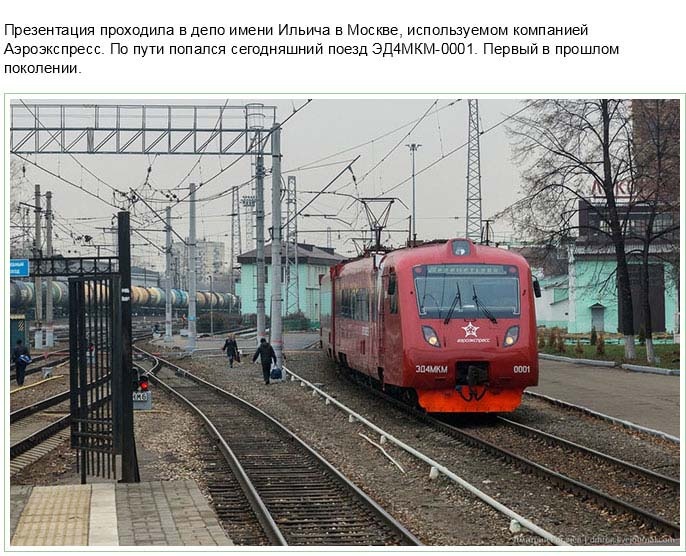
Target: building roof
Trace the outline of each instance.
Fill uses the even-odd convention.
[[[321,247],[315,246],[311,244],[299,243],[297,253],[299,263],[317,265],[333,265],[346,259],[347,258],[336,253],[333,248]],[[239,264],[256,264],[256,249],[243,253],[236,258]],[[271,262],[271,243],[265,245],[265,261],[270,264]],[[289,258],[295,257],[291,248],[289,251]],[[285,261],[285,253],[282,257],[282,261]]]

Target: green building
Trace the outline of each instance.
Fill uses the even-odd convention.
[[[319,327],[319,277],[328,273],[330,267],[344,260],[346,258],[335,253],[333,248],[319,247],[309,244],[299,243],[297,251],[297,280],[295,270],[295,254],[291,248],[288,253],[293,271],[290,277],[290,287],[287,292],[285,281],[285,257],[282,257],[282,295],[284,316],[301,311],[309,321],[311,327]],[[237,260],[241,267],[240,279],[236,286],[236,293],[240,298],[242,315],[256,314],[256,293],[257,287],[256,268],[256,249],[239,255]],[[273,280],[271,265],[271,245],[267,244],[265,248],[266,273],[265,292],[266,315],[270,315],[270,303]],[[296,286],[298,291],[297,302],[295,294]]]
[[[539,277],[542,295],[536,301],[537,322],[539,326],[566,328],[569,333],[589,333],[594,326],[597,332],[621,333],[616,270],[617,265],[614,248],[607,246],[577,244],[568,248],[568,274],[562,275]],[[660,258],[659,253],[667,246],[654,246],[651,250],[651,261],[649,265],[650,292],[649,299],[653,332],[673,333],[678,331],[678,270],[670,263]],[[629,271],[632,293],[635,333],[639,332],[645,320],[642,307],[643,293],[639,284],[640,268],[635,260],[629,259]]]
[[[619,325],[620,321],[616,272],[616,260],[613,247],[606,247],[577,245],[570,249],[568,284],[568,333],[588,333],[594,325],[596,330],[611,333],[621,332]],[[677,317],[678,305],[677,270],[668,262],[659,260],[657,247],[650,252],[654,254],[649,265],[650,286],[649,299],[653,332],[663,332],[672,333],[678,330]],[[639,285],[640,267],[629,260],[629,271],[632,294],[635,332],[638,333],[645,319],[642,308],[643,293]]]

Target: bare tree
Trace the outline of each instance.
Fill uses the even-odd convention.
[[[679,104],[677,100],[653,99],[633,101],[632,108],[633,185],[637,195],[634,210],[637,214],[628,227],[626,236],[627,242],[634,247],[627,253],[638,260],[642,312],[646,346],[646,360],[652,364],[656,362],[652,338],[653,331],[650,295],[652,288],[650,270],[652,261],[667,261],[673,270],[678,269],[679,253],[679,172],[680,164],[679,145]],[[678,276],[672,276],[673,281],[678,284]]]
[[[616,272],[620,310],[620,329],[624,336],[625,358],[635,359],[634,319],[625,238],[627,214],[618,207],[617,192],[622,187],[631,187],[633,172],[631,148],[630,102],[621,100],[601,99],[582,99],[578,100],[529,100],[529,109],[516,119],[509,129],[516,141],[515,158],[525,168],[523,173],[525,197],[509,213],[518,228],[538,242],[556,244],[564,243],[581,231],[605,238],[605,243],[612,246],[617,265]],[[595,214],[595,218],[579,223],[579,211],[581,206]],[[592,202],[600,197],[602,203]]]

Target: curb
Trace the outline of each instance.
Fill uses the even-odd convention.
[[[608,367],[614,367],[618,366],[616,362],[612,361],[595,360],[575,358],[560,356],[552,355],[543,353],[539,353],[539,358],[575,364]]]
[[[539,353],[539,358],[549,360],[570,363],[574,364],[615,368],[620,368],[628,371],[663,375],[668,376],[680,376],[680,371],[655,367],[645,366],[630,364],[619,364],[613,361],[583,359],[552,355],[543,353]]]
[[[645,427],[632,422],[614,417],[592,410],[588,408],[560,400],[540,393],[526,390],[523,394],[533,397],[545,400],[549,403],[562,407],[576,410],[590,416],[617,424],[629,429],[639,431],[668,441],[680,445],[680,438],[658,430]]]
[[[645,366],[629,364],[622,364],[621,366],[623,369],[635,372],[658,374],[673,376],[680,376],[680,371],[654,367]]]

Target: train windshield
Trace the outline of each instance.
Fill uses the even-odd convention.
[[[444,318],[450,314],[453,319],[466,318],[485,318],[483,307],[494,317],[501,318],[520,317],[519,279],[517,267],[508,265],[463,264],[420,265],[413,269],[415,288],[420,318]]]

